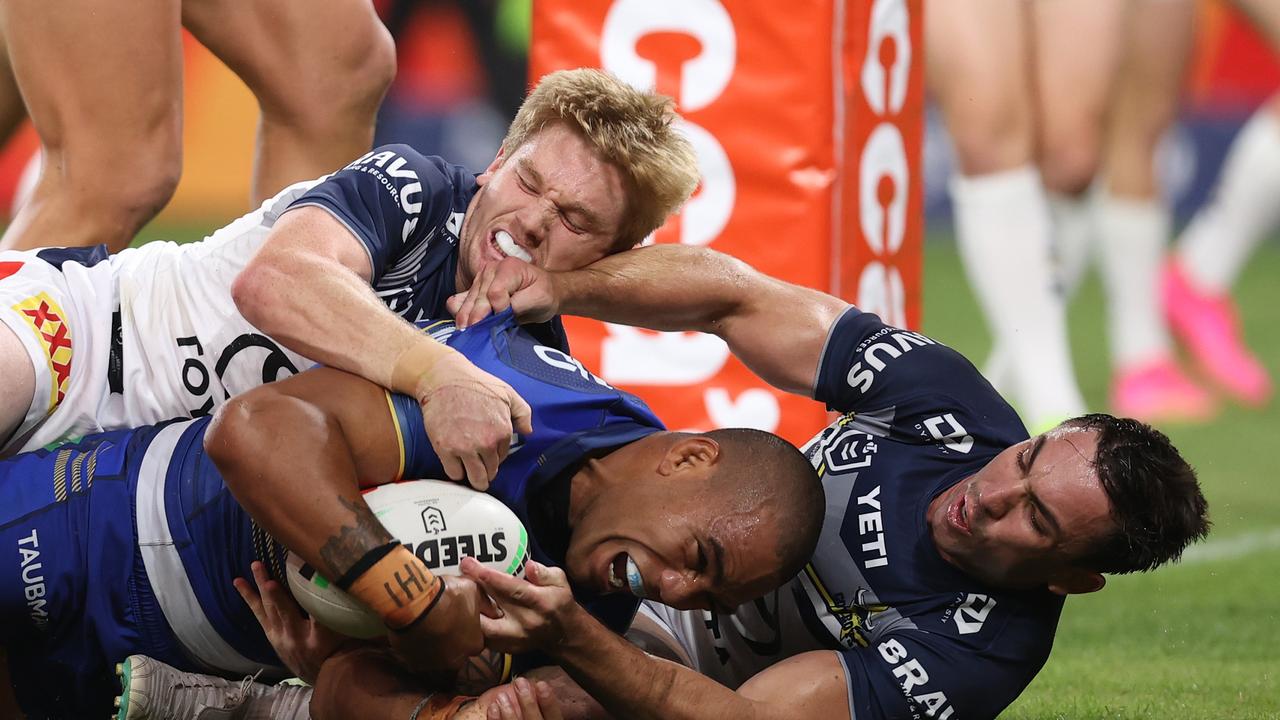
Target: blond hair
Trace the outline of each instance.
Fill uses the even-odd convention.
[[[690,196],[700,180],[695,156],[691,143],[671,126],[677,117],[671,97],[636,90],[603,70],[586,68],[553,72],[542,77],[520,107],[501,146],[508,157],[536,133],[553,122],[564,122],[588,141],[602,158],[619,168],[625,179],[629,201],[612,249],[619,252],[635,245],[656,229]]]

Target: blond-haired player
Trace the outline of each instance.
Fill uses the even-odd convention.
[[[511,255],[548,269],[573,269],[639,242],[691,193],[699,178],[691,145],[675,130],[671,100],[633,89],[599,70],[572,70],[551,74],[533,91],[518,114],[513,135],[479,176],[437,157],[424,157],[405,145],[377,148],[326,179],[291,186],[253,212],[193,245],[154,243],[108,257],[99,248],[0,253],[0,438],[5,452],[32,448],[84,433],[209,413],[229,396],[318,362],[358,374],[421,400],[430,436],[450,475],[484,487],[505,455],[513,430],[528,431],[528,407],[505,386],[416,330],[411,321],[445,315],[445,298],[470,286],[480,269]],[[557,325],[545,328],[547,343],[564,344]]]

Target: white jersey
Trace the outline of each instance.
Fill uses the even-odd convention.
[[[0,320],[21,339],[36,370],[37,390],[25,420],[2,451],[23,452],[94,432],[152,424],[176,417],[207,415],[230,396],[306,367],[313,363],[267,339],[240,314],[231,297],[231,283],[249,261],[283,211],[319,180],[293,185],[251,212],[198,243],[153,242],[109,257],[98,248],[72,248],[0,253],[0,267],[18,268],[0,279]]]
[[[232,282],[250,261],[281,214],[318,180],[292,185],[261,206],[198,243],[182,245],[170,242],[155,242],[119,253],[110,260],[119,298],[123,389],[121,407],[108,409],[120,415],[103,417],[104,428],[134,427],[182,416],[205,416],[231,396],[298,372],[314,363],[268,339],[242,316],[231,297]]]
[[[35,372],[37,389],[23,422],[0,449],[2,453],[32,449],[97,431],[136,427],[175,418],[205,416],[231,396],[304,369],[314,363],[270,340],[244,319],[230,296],[233,282],[255,254],[280,216],[292,207],[320,207],[343,225],[369,256],[372,290],[392,312],[411,322],[445,316],[447,299],[455,293],[458,237],[464,214],[479,187],[471,171],[403,145],[388,145],[365,154],[331,176],[290,186],[256,210],[195,244],[151,243],[109,257],[104,248],[56,248],[0,254],[0,322],[19,337]],[[562,327],[553,322],[546,329],[544,344],[564,346]]]

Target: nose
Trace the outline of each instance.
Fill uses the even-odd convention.
[[[992,488],[985,488],[979,495],[980,507],[983,513],[994,519],[999,519],[1016,507],[1026,495],[1025,483],[1018,482]]]
[[[541,245],[547,236],[553,223],[558,221],[558,211],[552,203],[536,198],[518,213],[519,227],[522,244],[529,248],[535,248]]]

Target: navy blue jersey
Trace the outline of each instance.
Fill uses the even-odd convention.
[[[733,686],[784,658],[812,650],[837,650],[847,671],[851,717],[856,720],[993,718],[1023,690],[1048,657],[1063,599],[1045,590],[1016,592],[989,588],[943,560],[934,546],[926,520],[928,505],[936,496],[984,466],[1002,450],[1028,437],[1019,417],[963,356],[924,335],[884,325],[877,316],[850,309],[832,326],[823,355],[814,395],[843,415],[804,447],[823,480],[827,507],[822,533],[813,560],[797,578],[770,596],[726,616],[703,613],[690,617],[651,607],[689,647],[701,670]]]
[[[111,666],[133,652],[151,655],[183,669],[246,673],[278,662],[256,621],[230,582],[235,577],[250,577],[250,562],[260,559],[280,572],[283,549],[262,532],[234,499],[202,447],[208,417],[91,436],[76,444],[0,460],[0,542],[16,550],[11,562],[0,566],[0,625],[23,707],[30,717],[81,717],[105,714],[115,689]],[[563,513],[570,476],[585,459],[660,431],[661,424],[641,401],[606,385],[561,350],[538,344],[517,326],[509,312],[455,333],[450,323],[432,323],[437,335],[484,369],[511,384],[533,407],[534,433],[517,439],[490,490],[515,510],[529,529],[531,557],[549,564],[562,564],[568,530]],[[444,477],[439,460],[431,450],[417,404],[405,396],[392,396],[395,424],[403,442],[403,477]],[[625,595],[581,598],[608,625],[620,630],[629,624],[638,600]],[[562,509],[539,512],[548,504]]]
[[[371,287],[392,311],[413,322],[449,316],[444,302],[455,293],[460,233],[465,213],[478,188],[473,172],[435,156],[424,156],[407,145],[396,144],[378,147],[324,180],[294,201],[289,207],[315,206],[326,210],[347,227],[365,248],[372,266]],[[567,338],[558,319],[530,328],[536,337],[567,351]]]

